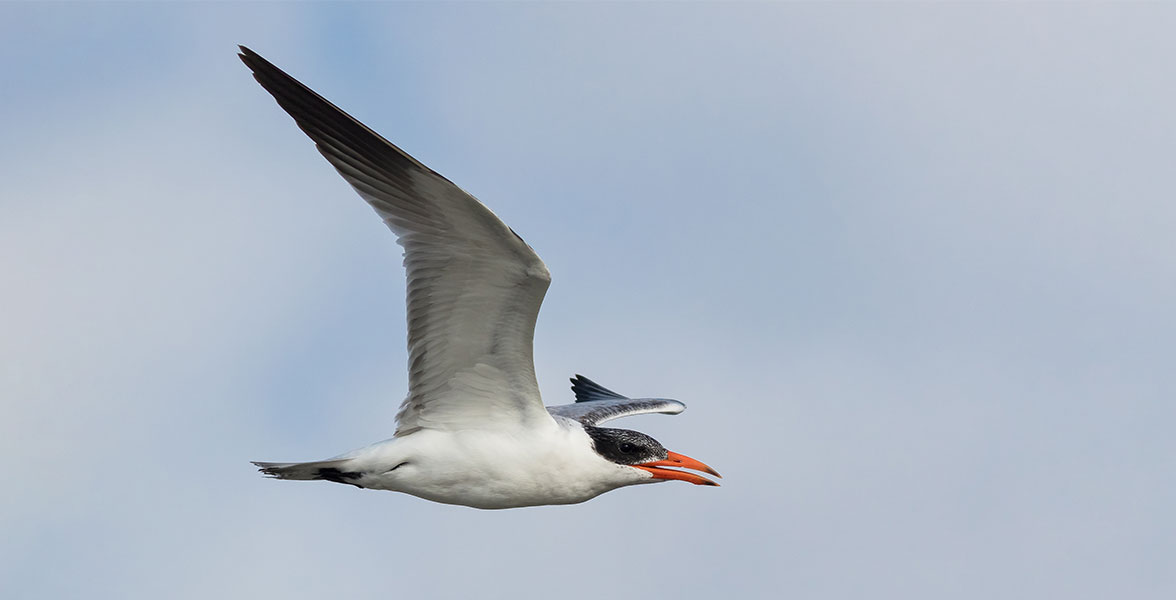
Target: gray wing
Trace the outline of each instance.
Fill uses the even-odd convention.
[[[397,416],[397,437],[424,428],[442,429],[530,427],[552,420],[542,404],[534,372],[532,345],[536,318],[551,276],[536,252],[480,202],[249,49],[242,47],[240,57],[261,84],[314,142],[321,153],[382,218],[404,248],[404,264],[406,268],[409,365],[409,392]]]
[[[577,400],[574,404],[547,407],[548,412],[555,415],[574,419],[584,424],[594,426],[607,421],[619,418],[641,414],[659,413],[666,414],[679,414],[686,408],[683,403],[670,399],[648,398],[632,399],[612,391],[581,375],[577,375],[570,380]]]

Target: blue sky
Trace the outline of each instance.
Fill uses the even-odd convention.
[[[486,597],[862,598],[1171,598],[1176,589],[1174,346],[1176,293],[1176,82],[1170,73],[1176,10],[1163,5],[245,4],[6,4],[0,5],[0,405],[0,450],[9,458],[0,508],[0,595],[5,598]],[[318,459],[387,437],[406,386],[402,272],[394,239],[235,59],[237,43],[250,46],[484,201],[539,252],[555,276],[535,336],[538,377],[548,404],[570,401],[566,377],[579,372],[623,393],[680,398],[691,408],[679,417],[645,416],[626,423],[724,472],[721,489],[669,484],[619,490],[578,506],[485,512],[337,485],[265,481],[246,461]]]

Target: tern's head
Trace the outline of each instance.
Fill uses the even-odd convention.
[[[662,467],[678,467],[702,471],[721,477],[715,470],[697,460],[666,450],[656,439],[637,431],[586,426],[585,430],[591,439],[596,453],[608,461],[649,473],[654,480],[666,480],[673,479],[687,481],[694,484],[717,486],[715,482],[695,474]]]

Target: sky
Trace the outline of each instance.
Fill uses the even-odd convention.
[[[605,596],[673,598],[1172,598],[1176,592],[1176,374],[1176,168],[1175,7],[1159,4],[629,4],[1,3],[0,24],[0,453],[7,458],[0,497],[0,598],[595,598]],[[537,375],[547,404],[570,402],[567,377],[579,372],[627,395],[679,398],[688,411],[620,421],[724,473],[719,489],[673,483],[620,489],[580,505],[487,512],[335,484],[267,481],[248,460],[318,460],[389,437],[407,382],[400,246],[235,58],[236,44],[248,45],[482,200],[538,251],[554,275],[535,333]]]

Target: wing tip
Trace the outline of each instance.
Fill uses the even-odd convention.
[[[257,62],[267,62],[265,59],[245,45],[238,44],[238,51],[237,55],[244,64],[253,71],[257,72]]]
[[[576,374],[571,380],[571,386],[576,398],[575,402],[587,402],[608,399],[628,399],[628,397],[611,390],[580,374]]]

